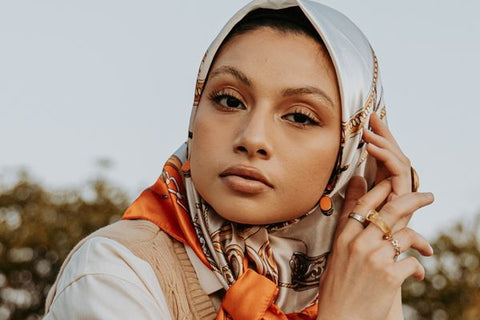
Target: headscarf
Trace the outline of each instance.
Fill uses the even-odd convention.
[[[226,292],[218,318],[249,319],[271,318],[276,319],[293,319],[301,312],[308,318],[315,318],[319,279],[325,267],[339,213],[342,207],[347,183],[353,175],[360,175],[366,178],[368,184],[372,185],[376,169],[375,160],[368,155],[362,139],[362,129],[367,125],[371,112],[377,112],[383,120],[386,113],[382,97],[383,92],[379,76],[376,57],[366,37],[347,17],[331,8],[310,0],[254,0],[236,13],[227,23],[208,49],[202,61],[198,75],[187,143],[179,148],[165,166],[161,177],[134,202],[124,215],[125,219],[146,219],[153,222],[176,239],[190,245],[201,259],[216,275]],[[205,82],[216,53],[225,38],[236,24],[248,13],[259,8],[275,10],[298,6],[314,27],[323,41],[334,65],[339,86],[341,102],[341,144],[335,171],[335,184],[329,195],[333,200],[334,213],[330,216],[323,215],[317,205],[298,219],[272,225],[242,225],[226,220],[216,213],[201,197],[191,179],[189,165],[189,148],[195,116]]]

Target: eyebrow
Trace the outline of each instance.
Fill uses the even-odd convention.
[[[322,90],[318,88],[310,86],[305,86],[307,87],[292,88],[288,88],[282,91],[282,96],[287,97],[297,95],[312,95],[316,96],[325,101],[329,104],[329,106],[333,108],[334,104],[330,97]]]
[[[311,95],[319,97],[322,100],[326,102],[329,106],[333,108],[334,104],[331,98],[322,90],[318,88],[311,86],[304,87],[292,88],[287,88],[282,91],[282,97],[288,97],[296,95]],[[221,66],[213,71],[210,75],[211,79],[223,74],[229,74],[231,75],[240,81],[245,85],[251,87],[251,82],[247,76],[243,72],[231,66]]]
[[[210,76],[212,78],[222,74],[229,74],[233,76],[247,86],[251,86],[251,82],[246,75],[237,69],[233,67],[229,66],[221,66],[213,71]]]

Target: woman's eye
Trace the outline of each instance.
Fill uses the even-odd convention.
[[[284,119],[299,124],[303,126],[314,125],[319,125],[319,122],[314,119],[310,116],[306,114],[298,112],[295,112],[284,116]]]
[[[244,107],[243,103],[238,99],[230,95],[226,95],[225,94],[221,95],[217,95],[212,99],[218,104],[226,108],[239,109]]]

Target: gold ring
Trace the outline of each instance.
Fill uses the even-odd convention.
[[[366,219],[378,227],[384,234],[383,239],[388,240],[392,239],[392,234],[391,229],[385,222],[381,217],[379,213],[375,210],[370,210],[367,215]]]
[[[411,186],[412,192],[417,192],[419,188],[420,183],[419,182],[419,178],[418,174],[414,168],[412,166],[411,169]]]
[[[367,219],[363,216],[357,213],[353,212],[351,212],[348,217],[353,219],[361,223],[364,228],[368,226],[368,223]]]
[[[392,238],[389,240],[393,247],[395,251],[395,252],[393,259],[395,263],[396,262],[398,257],[401,253],[401,248],[400,248],[398,240]]]

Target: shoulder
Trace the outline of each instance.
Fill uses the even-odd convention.
[[[101,232],[88,239],[74,252],[58,280],[55,297],[50,308],[49,313],[45,319],[68,318],[82,319],[93,318],[136,318],[148,319],[161,318],[169,319],[170,316],[164,295],[159,285],[152,267],[145,261],[139,258],[126,247],[117,241],[101,236]]]

